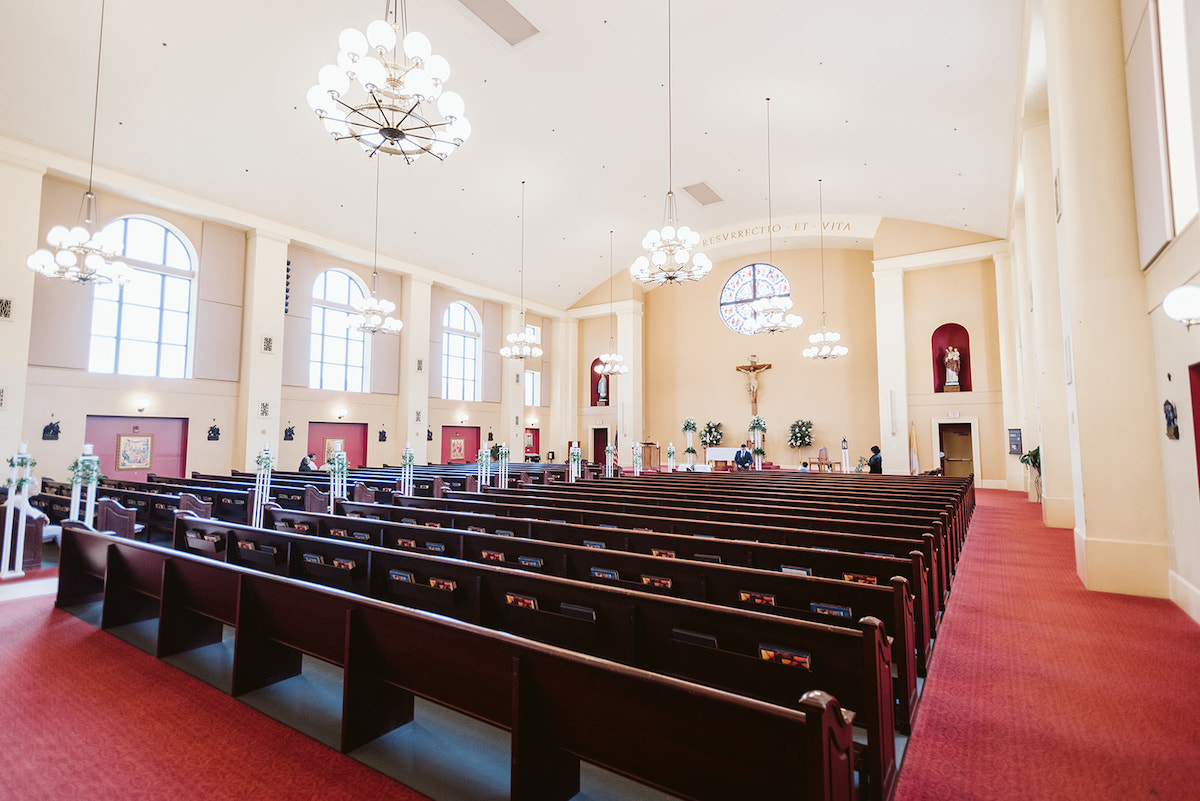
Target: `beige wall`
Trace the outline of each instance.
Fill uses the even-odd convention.
[[[765,253],[719,262],[705,281],[655,289],[645,295],[646,438],[663,444],[673,440],[682,454],[682,420],[687,417],[724,423],[724,445],[732,446],[746,439],[751,414],[745,375],[735,370],[753,354],[773,368],[760,374],[759,413],[766,419],[765,458],[778,464],[799,465],[799,453],[786,447],[787,427],[797,418],[814,421],[815,446],[805,451],[805,459],[815,455],[817,447],[827,446],[831,457],[839,456],[842,437],[847,437],[853,462],[878,441],[876,357],[871,253],[857,250],[825,250],[825,290],[829,327],[840,332],[851,354],[840,359],[817,363],[801,357],[809,334],[821,329],[820,253],[816,249],[776,252],[774,261],[790,281],[795,312],[805,319],[800,331],[750,337],[728,329],[717,311],[722,286],[738,268],[767,257]]]
[[[610,401],[610,406],[591,406],[591,386],[592,362],[600,355],[609,351],[610,330],[615,332],[616,323],[607,316],[582,319],[579,324],[579,363],[574,379],[577,383],[579,407],[577,425],[577,436],[581,444],[583,457],[593,462],[603,462],[604,453],[592,453],[592,428],[608,428],[608,442],[618,447],[618,461],[624,465],[632,462],[632,441],[626,442],[618,430],[618,410],[616,390],[618,383],[623,380],[621,376],[610,376],[608,393]],[[662,437],[664,452],[671,435],[665,432]],[[602,287],[607,300],[607,281]],[[679,446],[681,456],[683,448]]]
[[[956,247],[990,241],[996,238],[970,231],[955,229],[933,224],[890,218],[883,218],[876,232],[873,244],[875,259],[880,259]]]

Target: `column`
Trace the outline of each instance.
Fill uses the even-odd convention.
[[[581,438],[578,423],[578,328],[578,319],[555,319],[552,323],[552,335],[550,341],[554,349],[550,354],[552,381],[550,389],[550,423],[548,430],[550,441],[542,444],[543,452],[553,450],[565,459],[567,442]]]
[[[283,299],[286,277],[288,237],[264,230],[253,230],[247,233],[247,249],[242,343],[237,420],[234,449],[234,464],[247,471],[256,470],[256,458],[266,441],[271,443],[273,453],[279,453],[281,431],[280,418],[285,318]],[[264,347],[265,338],[271,338],[271,347]]]
[[[1002,400],[1002,410],[1005,430],[1022,428],[1020,380],[1017,357],[1019,322],[1014,306],[1012,257],[1009,251],[993,255],[996,290]],[[1024,470],[1018,455],[1008,454],[1005,448],[1005,472],[1007,489],[1020,491],[1023,487]]]
[[[1015,311],[1018,317],[1019,346],[1017,354],[1021,388],[1021,412],[1020,421],[1023,434],[1022,451],[1026,452],[1040,445],[1036,389],[1035,339],[1033,329],[1032,291],[1030,275],[1027,230],[1025,209],[1022,205],[1017,214],[1012,230],[1014,278],[1012,291]],[[1032,480],[1032,470],[1022,470],[1020,489],[1026,492],[1031,503],[1038,500],[1038,491]]]
[[[643,302],[636,300],[627,300],[616,306],[616,346],[630,368],[629,373],[613,377],[618,418],[618,459],[623,464],[632,461],[632,446],[644,439],[644,415]]]
[[[1059,284],[1059,262],[1055,226],[1056,215],[1049,117],[1039,114],[1023,125],[1022,160],[1025,183],[1026,228],[1032,297],[1035,377],[1041,458],[1043,519],[1047,526],[1070,528],[1075,524],[1071,447],[1068,435],[1069,423],[1063,329],[1063,313]]]
[[[875,306],[880,426],[879,441],[884,473],[906,475],[910,471],[907,375],[903,281],[903,269],[877,269],[873,275],[875,283]]]
[[[523,461],[524,399],[524,372],[526,368],[524,360],[502,357],[500,366],[501,384],[500,423],[496,430],[497,442],[507,443],[510,454],[510,461]],[[520,307],[504,306],[501,340],[511,333],[523,330],[523,321]]]
[[[1161,403],[1155,392],[1152,340],[1137,246],[1123,58],[1120,0],[1044,0],[1051,133],[1060,210],[1057,237],[1064,326],[1070,447],[1074,473],[1076,570],[1089,589],[1167,597],[1169,568],[1161,448]],[[1137,454],[1136,469],[1115,469],[1114,455]]]
[[[26,266],[28,257],[43,244],[39,240],[42,181],[46,166],[0,155],[0,185],[5,188],[0,194],[0,302],[7,301],[8,316],[0,319],[0,394],[0,453],[6,457],[17,452],[22,437],[35,280],[51,280],[40,277]]]
[[[393,449],[395,456],[391,463],[398,464],[406,441],[410,443],[414,453],[415,464],[424,465],[430,460],[426,432],[428,428],[430,367],[429,361],[431,322],[431,299],[432,281],[409,275],[403,277],[400,310],[404,327],[400,334],[400,378],[398,391],[396,428],[398,440]]]

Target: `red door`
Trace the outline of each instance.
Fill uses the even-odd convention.
[[[308,426],[308,452],[315,453],[318,465],[326,465],[336,446],[340,443],[343,451],[347,454],[347,465],[352,468],[366,466],[367,440],[367,425],[359,423],[321,422],[310,422]],[[283,466],[288,470],[295,467]]]
[[[605,452],[608,445],[608,428],[592,428],[592,462],[601,465],[605,464]]]
[[[480,445],[480,427],[458,426],[443,426],[442,431],[442,441],[441,462],[445,464],[462,464],[476,459]]]
[[[540,430],[533,428],[525,428],[525,442],[524,453],[526,457],[532,456],[536,456],[540,454]]]
[[[93,453],[100,457],[101,474],[112,478],[133,481],[145,481],[148,473],[170,477],[185,477],[188,423],[188,418],[173,418],[102,416],[87,415],[85,427],[85,442],[93,446]]]

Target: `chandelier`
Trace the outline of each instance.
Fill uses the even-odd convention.
[[[81,205],[80,216],[82,223],[69,228],[62,225],[54,225],[47,234],[46,241],[54,251],[39,249],[27,258],[27,267],[48,277],[79,283],[127,283],[134,277],[131,267],[113,258],[124,248],[106,241],[102,232],[95,232],[94,227],[99,221],[98,202],[93,189],[94,160],[103,33],[104,6],[102,1],[100,21],[88,186]]]
[[[598,374],[607,376],[628,374],[630,367],[624,363],[624,357],[616,351],[613,329],[615,315],[614,311],[613,286],[615,279],[613,273],[613,231],[610,230],[610,323],[609,351],[598,356],[600,363],[594,367],[594,371]]]
[[[673,191],[673,130],[671,64],[671,17],[670,0],[668,0],[668,23],[667,50],[668,72],[668,189],[665,202],[663,227],[648,231],[642,242],[642,247],[649,254],[637,257],[630,269],[633,278],[642,284],[657,285],[701,279],[711,271],[713,262],[704,254],[691,252],[699,244],[700,235],[687,226],[679,224],[675,197]]]
[[[408,30],[406,3],[400,0],[398,21],[396,4],[387,0],[384,17],[369,23],[365,33],[350,27],[340,33],[337,62],[320,68],[318,82],[307,93],[307,102],[335,140],[355,139],[371,158],[378,152],[401,156],[410,164],[425,153],[443,161],[470,137],[471,127],[465,116],[463,98],[455,92],[443,90],[451,69],[445,57],[433,55],[430,40],[423,33]]]
[[[379,217],[380,162],[376,162],[376,180],[374,248],[371,296],[353,300],[351,304],[358,314],[348,318],[347,329],[371,335],[379,333],[397,336],[403,327],[403,322],[390,316],[396,307],[394,303],[377,297],[378,274],[377,270]]]
[[[1162,309],[1169,318],[1184,323],[1189,330],[1194,325],[1200,323],[1200,287],[1186,284],[1169,291],[1162,301]]]
[[[810,347],[806,348],[802,351],[802,356],[806,358],[826,360],[848,355],[848,347],[839,344],[841,337],[839,332],[827,330],[827,319],[825,305],[825,282],[823,238],[823,194],[822,183],[820,178],[818,182],[819,194],[819,224],[822,308],[822,330],[809,336]]]
[[[749,334],[772,333],[784,332],[794,330],[803,323],[802,317],[790,313],[793,303],[789,297],[781,296],[769,296],[756,299],[750,303],[751,316],[743,325],[743,329]],[[771,183],[770,116],[770,97],[766,99],[767,115],[767,161],[768,209],[769,263],[773,264],[773,213]]]
[[[525,326],[525,312],[523,292],[524,255],[525,245],[525,182],[522,180],[521,201],[521,231],[520,264],[521,322],[521,327],[519,331],[508,334],[506,340],[509,344],[500,348],[500,355],[505,358],[519,359],[534,358],[540,358],[543,352]]]

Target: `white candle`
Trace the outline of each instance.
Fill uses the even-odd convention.
[[[27,453],[27,442],[21,442],[19,449],[19,453],[23,455]]]
[[[85,444],[83,450],[83,455],[88,456],[93,455],[93,444]]]

